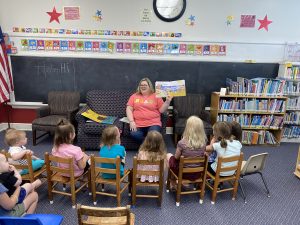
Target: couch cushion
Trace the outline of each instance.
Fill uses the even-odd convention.
[[[100,135],[105,128],[106,127],[110,125],[106,124],[100,124],[96,122],[92,121],[93,122],[86,122],[83,128],[83,131],[88,134],[99,135],[100,137]],[[118,121],[120,120],[118,118],[114,123],[113,125],[117,126],[118,128],[122,130],[122,122]]]
[[[66,116],[58,115],[49,115],[51,116],[41,117],[43,118],[38,118],[34,120],[33,120],[32,124],[34,125],[41,126],[57,126],[58,123],[63,119],[67,119]]]
[[[100,114],[102,114],[112,116],[117,116],[121,118],[125,116],[126,116],[126,105],[128,100],[132,93],[132,91],[124,90],[117,90],[113,91],[103,90],[92,90],[87,93],[86,102],[87,100],[87,105],[94,111]]]

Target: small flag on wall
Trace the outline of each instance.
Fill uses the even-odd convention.
[[[0,28],[0,104],[9,100],[9,95],[13,90],[12,76],[11,73],[10,69],[7,55],[6,50],[5,42],[1,27]]]

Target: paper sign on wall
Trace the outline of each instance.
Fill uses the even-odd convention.
[[[255,27],[255,22],[256,16],[254,15],[241,15],[241,20],[240,27],[243,28],[251,28]]]
[[[80,19],[79,6],[65,6],[64,8],[64,12],[65,20],[78,20]]]

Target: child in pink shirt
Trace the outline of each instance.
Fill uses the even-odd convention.
[[[81,175],[86,171],[88,170],[89,166],[90,165],[86,162],[89,160],[89,156],[84,153],[81,148],[72,144],[75,137],[75,130],[73,125],[67,121],[64,120],[60,122],[60,123],[56,129],[55,133],[54,142],[54,146],[52,150],[52,154],[55,156],[66,158],[73,157],[74,159],[74,173],[75,177],[77,177]],[[66,164],[59,163],[57,167],[64,168],[68,168]]]

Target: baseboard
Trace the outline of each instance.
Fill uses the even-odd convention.
[[[32,124],[30,123],[10,123],[10,127],[13,128],[20,130],[31,131],[32,129]],[[0,123],[0,131],[6,130],[8,127],[8,123]]]

